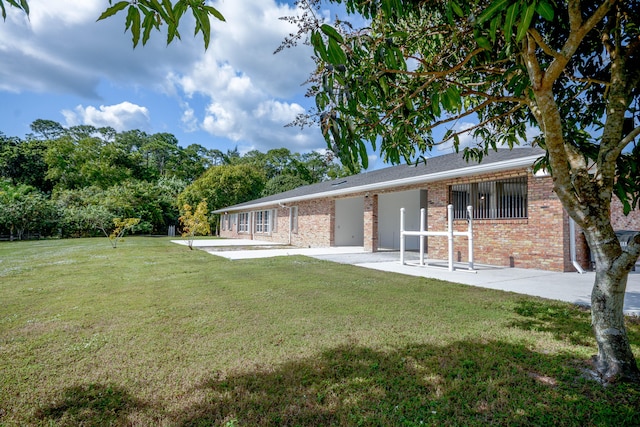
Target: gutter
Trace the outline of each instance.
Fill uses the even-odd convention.
[[[414,177],[398,179],[392,181],[363,185],[341,189],[298,196],[281,199],[238,206],[233,206],[213,211],[214,213],[237,212],[247,211],[277,205],[323,198],[336,197],[356,193],[386,189],[396,187],[439,181],[458,177],[462,177],[489,172],[497,172],[517,168],[531,166],[533,162],[541,156],[537,153],[536,155],[499,162],[484,164],[425,175]]]
[[[579,274],[584,274],[585,271],[580,265],[577,261],[576,250],[576,244],[575,240],[576,236],[575,226],[575,222],[573,218],[569,217],[570,244],[570,255],[572,264]]]

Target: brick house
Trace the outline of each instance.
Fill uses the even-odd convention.
[[[400,208],[406,208],[405,226],[407,230],[419,230],[420,208],[426,208],[427,230],[432,231],[445,231],[447,227],[447,204],[454,204],[454,229],[466,232],[466,205],[473,205],[475,262],[483,264],[562,271],[575,271],[574,261],[586,269],[590,265],[588,249],[583,235],[577,230],[572,241],[570,219],[553,191],[551,178],[544,174],[532,174],[531,166],[543,153],[539,148],[526,147],[489,153],[481,163],[466,162],[460,154],[450,154],[428,159],[427,163],[415,166],[401,165],[311,185],[214,211],[221,216],[220,237],[270,241],[302,247],[363,246],[366,251],[397,250],[400,245]],[[640,230],[640,211],[635,211],[625,218],[617,198],[612,205],[614,228],[622,230]],[[429,237],[427,241],[428,258],[447,259],[447,238]],[[456,237],[454,257],[461,262],[466,261],[467,247],[466,238]],[[418,237],[407,237],[406,249],[418,249]]]

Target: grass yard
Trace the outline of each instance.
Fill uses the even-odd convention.
[[[156,426],[316,426],[320,425],[359,426],[482,426],[486,425],[623,426],[640,425],[640,390],[624,385],[604,389],[583,374],[589,357],[596,352],[587,312],[566,304],[443,282],[374,271],[302,257],[231,261],[173,244],[164,238],[130,238],[115,249],[104,239],[0,243],[0,425],[85,426],[125,425]],[[640,360],[640,321],[629,319],[629,331],[636,356]]]

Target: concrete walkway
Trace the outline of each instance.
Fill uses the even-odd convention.
[[[448,271],[446,261],[436,260],[428,260],[428,266],[420,266],[418,262],[419,256],[414,252],[406,252],[407,265],[401,265],[399,251],[383,251],[375,253],[368,253],[361,247],[301,248],[282,247],[272,242],[262,242],[251,240],[214,239],[194,241],[194,246],[213,254],[233,260],[295,255],[302,255],[335,262],[355,265],[360,267],[420,277],[432,278],[469,285],[530,295],[584,305],[590,305],[590,295],[596,273],[588,272],[584,274],[551,272],[542,270],[500,267],[475,264],[476,272],[468,272],[466,264],[456,262],[456,270],[452,272]],[[640,267],[629,275],[624,307],[625,314],[640,316]],[[186,244],[186,242],[176,239],[175,243]]]

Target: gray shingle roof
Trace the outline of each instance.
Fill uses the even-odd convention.
[[[418,165],[400,165],[372,171],[324,182],[299,187],[295,189],[221,209],[214,211],[218,213],[230,211],[237,211],[282,203],[289,203],[302,200],[367,191],[398,185],[403,185],[403,181],[417,182],[422,181],[427,182],[443,175],[467,175],[482,166],[482,173],[505,169],[504,165],[510,165],[519,160],[527,162],[543,155],[544,151],[539,148],[523,147],[511,149],[502,149],[489,152],[483,159],[481,163],[464,161],[462,154],[455,153],[429,158],[426,163],[422,163]]]

